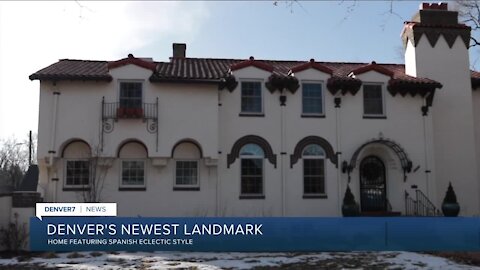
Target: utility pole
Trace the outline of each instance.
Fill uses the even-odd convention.
[[[33,165],[32,164],[32,132],[30,129],[29,134],[29,166]]]

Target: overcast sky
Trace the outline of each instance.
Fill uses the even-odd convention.
[[[258,59],[295,60],[347,61],[403,63],[400,38],[403,21],[410,19],[419,6],[420,1],[393,2],[394,15],[389,12],[391,2],[370,1],[345,2],[341,3],[332,1],[316,2],[303,1],[290,7],[282,0],[275,6],[272,1],[252,2],[153,2],[99,2],[95,1],[41,2],[0,2],[0,138],[14,136],[24,138],[30,129],[37,132],[39,83],[28,79],[29,75],[61,59],[116,60],[126,57],[130,52],[139,57],[151,57],[157,61],[167,61],[171,54],[172,42],[187,42],[187,57],[234,58],[246,58],[253,56]],[[476,52],[471,58],[473,63]]]

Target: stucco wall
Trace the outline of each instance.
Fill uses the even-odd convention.
[[[252,66],[235,71],[234,76],[240,81],[258,80],[262,82],[263,117],[239,117],[240,109],[241,82],[233,92],[225,90],[219,92],[216,85],[194,84],[150,83],[148,79],[152,71],[129,65],[112,70],[113,81],[109,83],[101,82],[59,82],[54,86],[48,82],[41,82],[39,140],[40,190],[45,190],[45,201],[82,201],[82,191],[63,191],[65,175],[64,168],[65,160],[60,157],[63,147],[73,139],[83,139],[94,150],[100,143],[102,96],[108,102],[118,102],[118,81],[126,78],[144,81],[144,102],[159,102],[158,121],[158,151],[155,134],[147,132],[146,123],[139,119],[120,119],[114,123],[114,131],[104,135],[103,157],[112,158],[111,165],[103,167],[108,171],[104,181],[101,199],[106,202],[117,202],[119,215],[130,216],[338,216],[344,193],[349,180],[346,174],[341,172],[341,164],[344,160],[349,162],[352,155],[362,144],[372,139],[381,137],[392,140],[402,147],[417,170],[408,174],[405,182],[400,162],[395,153],[383,145],[372,145],[364,149],[358,157],[357,164],[365,157],[371,154],[379,156],[387,166],[387,195],[394,211],[404,212],[404,190],[413,193],[412,185],[433,197],[436,189],[431,172],[428,182],[425,170],[433,167],[433,147],[428,139],[432,133],[431,117],[422,117],[421,108],[424,101],[420,96],[392,96],[386,89],[389,77],[373,71],[357,75],[360,80],[382,84],[386,119],[363,119],[363,89],[355,95],[348,94],[336,96],[341,98],[341,108],[335,108],[334,97],[327,89],[326,82],[330,75],[311,69],[294,74],[301,82],[318,82],[323,84],[325,118],[301,118],[302,103],[301,88],[294,94],[287,91],[270,93],[264,84],[271,74]],[[240,199],[240,160],[236,159],[228,168],[227,157],[236,141],[245,135],[257,135],[266,140],[276,156],[276,166],[265,159],[264,164],[264,199]],[[325,176],[326,198],[303,198],[303,163],[302,158],[290,168],[290,157],[299,141],[308,136],[319,136],[326,140],[339,155],[338,166],[325,159]],[[146,191],[119,191],[121,160],[116,158],[120,146],[130,139],[135,139],[145,144],[148,154],[146,169]],[[175,159],[171,157],[174,146],[181,140],[193,141],[198,144],[203,155],[199,160],[199,190],[187,191],[173,190],[175,173]],[[45,163],[49,149],[53,100],[53,91],[59,91],[54,165],[49,170]],[[350,186],[358,202],[360,201],[358,166],[350,174]],[[286,106],[280,106],[280,94],[287,97]],[[60,181],[50,181],[56,177]]]
[[[433,49],[426,37],[422,37],[415,49],[415,60],[405,62],[415,65],[416,75],[420,77],[426,77],[438,81],[444,86],[436,92],[432,108],[433,130],[432,137],[434,142],[435,156],[435,178],[437,194],[436,203],[440,205],[447,189],[448,183],[452,182],[461,206],[461,215],[474,215],[479,214],[479,196],[480,188],[477,170],[477,162],[473,112],[472,93],[470,78],[468,51],[461,39],[457,38],[453,46],[449,48],[443,36],[441,36]]]

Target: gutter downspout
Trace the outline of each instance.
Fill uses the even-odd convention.
[[[339,129],[341,125],[341,114],[340,110],[341,104],[341,98],[339,97],[334,97],[335,110],[336,116],[336,125],[335,129],[336,135],[336,140],[337,162],[337,166],[336,164],[337,172],[337,186],[338,194],[337,198],[338,202],[338,216],[342,216],[342,185],[341,180],[342,182],[341,169],[341,160],[342,152],[340,151],[341,147],[341,134],[339,131]]]
[[[53,172],[54,168],[53,169],[53,164],[54,154],[57,152],[53,149],[56,149],[55,144],[56,133],[57,119],[58,101],[60,93],[61,92],[54,91],[53,94],[54,95],[53,100],[52,126],[51,132],[50,143],[50,149],[48,152],[49,156],[49,160],[48,165],[50,168],[51,174],[53,174],[54,178],[57,178],[56,173],[57,172]],[[54,183],[54,188],[53,201],[56,202],[57,198],[57,182],[59,181],[53,181]],[[53,177],[49,180],[52,181]]]
[[[281,121],[280,119],[281,131],[281,167],[282,191],[282,216],[286,216],[286,174],[285,169],[286,171],[285,158],[286,154],[285,145],[286,131],[285,114],[286,100],[286,96],[284,93],[284,89],[282,89],[280,99]]]
[[[426,189],[426,194],[429,199],[431,198],[430,194],[429,179],[430,170],[428,160],[427,131],[426,125],[427,125],[426,121],[428,116],[428,107],[426,103],[425,98],[423,102],[422,113],[423,126],[424,144],[424,151],[425,155],[424,157],[425,169]]]
[[[220,198],[219,193],[220,189],[219,174],[219,169],[220,163],[219,165],[217,160],[216,173],[216,177],[215,175],[216,180],[215,187],[215,216],[219,218],[220,210]],[[220,122],[221,124],[220,117],[221,115],[220,110],[222,105],[221,102],[221,95],[220,91],[217,91],[217,100],[218,104],[217,115],[217,155],[221,155],[220,144],[221,133],[220,132]],[[220,156],[218,156],[218,160],[220,160]]]

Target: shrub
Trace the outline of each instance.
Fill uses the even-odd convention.
[[[28,235],[25,223],[19,225],[18,219],[18,215],[16,212],[14,215],[14,222],[9,223],[6,228],[0,228],[0,244],[5,247],[9,251],[17,253],[25,248],[26,242],[27,244]]]
[[[349,186],[347,186],[347,187],[343,201],[343,204],[346,205],[354,205],[356,204],[354,196],[352,192],[351,191]]]
[[[444,199],[443,202],[444,203],[451,203],[456,204],[457,202],[457,200],[456,195],[450,182]]]

